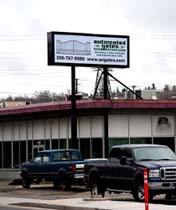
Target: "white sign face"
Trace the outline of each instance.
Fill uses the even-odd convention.
[[[108,66],[112,66],[129,67],[129,36],[121,36],[89,35],[80,34],[60,33],[58,32],[53,35],[54,54],[53,55],[53,64],[57,65],[61,64],[72,65],[72,64],[77,65],[88,65],[86,66],[95,65],[104,66],[104,65]]]

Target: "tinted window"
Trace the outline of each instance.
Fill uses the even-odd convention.
[[[42,153],[38,153],[35,155],[34,162],[38,163],[41,163],[42,161]]]
[[[50,159],[50,153],[44,153],[43,158],[43,163],[48,163]]]
[[[39,163],[43,163],[41,162],[45,163],[48,163],[50,160],[50,153],[46,152],[45,153],[41,152],[43,153],[37,153],[36,157],[34,158],[34,162]]]
[[[35,163],[41,163],[42,161],[42,157],[35,157],[34,160]]]
[[[57,151],[59,152],[54,152],[53,155],[53,161],[59,161],[64,160],[64,157],[63,152]]]
[[[70,152],[71,159],[74,160],[80,160],[80,158],[81,160],[80,153],[76,151],[71,151],[73,152]]]
[[[70,160],[70,156],[69,152],[65,151],[57,151],[59,152],[54,152],[53,155],[53,161],[68,160]]]
[[[54,152],[53,155],[53,161],[70,160],[79,160],[81,159],[80,154],[79,152],[75,151],[57,151],[59,152]]]
[[[132,154],[131,149],[127,148],[124,148],[122,151],[122,156],[126,156],[128,158],[132,158]]]
[[[113,148],[110,153],[109,157],[112,158],[116,158],[120,159],[121,155],[122,155],[122,151],[121,148]]]

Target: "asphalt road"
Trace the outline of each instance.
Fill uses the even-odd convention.
[[[41,208],[25,207],[13,206],[8,205],[10,206],[1,206],[0,204],[0,210],[41,210]],[[44,209],[46,210],[48,209],[47,208]],[[52,209],[49,209],[47,210],[50,210]],[[59,210],[58,208],[57,210]]]
[[[41,185],[32,185],[30,189],[23,189],[22,186],[18,186],[14,188],[8,188],[4,190],[0,190],[0,197],[5,197],[26,198],[37,199],[50,200],[62,199],[71,198],[90,198],[90,194],[89,190],[84,187],[81,187],[73,186],[71,190],[67,191],[59,190],[54,190],[52,184],[45,184]],[[127,193],[117,194],[112,194],[106,193],[104,197],[108,196],[109,200],[117,201],[121,201],[134,202],[134,200],[131,194]],[[175,206],[176,204],[176,199],[169,200],[165,200],[165,195],[160,195],[162,196],[158,196],[154,197],[153,204],[163,204],[168,206],[170,205]],[[16,207],[14,208],[10,206],[6,206],[6,208],[3,206],[4,207],[0,207],[0,210],[2,209],[25,209],[27,208]],[[35,209],[37,208],[33,208],[31,209]]]
[[[57,199],[62,199],[71,197],[74,198],[85,198],[90,197],[90,192],[84,187],[80,187],[74,186],[71,188],[72,189],[67,191],[61,190],[54,190],[52,184],[44,184],[40,185],[31,185],[31,188],[29,189],[23,189],[22,186],[18,186],[17,188],[8,188],[4,190],[0,190],[0,196],[19,197],[23,198],[42,199],[52,200]]]
[[[40,185],[34,184],[33,186],[32,184],[30,189],[25,189],[21,187],[23,186],[19,186],[16,188],[11,188],[0,191],[0,196],[13,197],[27,198],[38,199],[42,199],[53,200],[57,199],[76,198],[90,198],[90,191],[84,186],[72,186],[72,188],[71,189],[66,191],[64,190],[54,190],[52,184],[38,184]],[[127,193],[117,194],[109,194],[107,191],[105,195],[113,199],[116,199],[120,201],[126,200],[131,201],[129,200],[134,201],[134,200],[131,194]]]

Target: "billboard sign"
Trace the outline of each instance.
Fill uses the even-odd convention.
[[[70,65],[81,66],[103,66],[125,68],[129,68],[129,36],[104,35],[79,33],[54,32],[49,32],[47,35],[48,45],[48,65],[67,65],[72,66]]]

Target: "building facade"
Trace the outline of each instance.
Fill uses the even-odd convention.
[[[105,157],[105,151],[110,149],[112,145],[119,144],[147,143],[168,145],[175,153],[176,149],[176,101],[120,100],[82,100],[77,102],[77,140],[77,144],[84,158],[96,158]],[[22,162],[28,161],[32,159],[37,151],[45,149],[70,148],[72,144],[71,135],[71,122],[70,118],[71,112],[71,104],[68,102],[55,102],[40,104],[23,106],[11,108],[0,108],[0,169],[14,169]],[[107,114],[108,124],[108,139],[105,135],[105,113]]]

